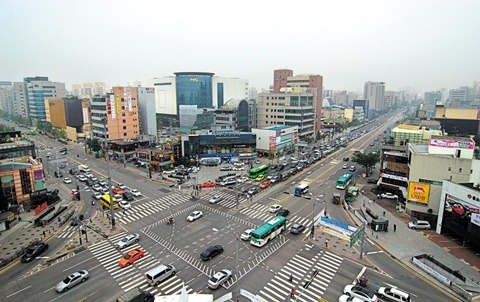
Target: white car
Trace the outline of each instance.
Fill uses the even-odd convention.
[[[125,210],[130,209],[132,208],[129,202],[124,200],[120,200],[119,202],[119,206],[123,209]]]
[[[382,193],[381,196],[381,198],[390,199],[398,199],[398,196],[394,194],[390,193]]]
[[[109,194],[109,189],[107,188],[102,188],[101,191],[101,193],[105,194]]]
[[[101,191],[102,187],[98,184],[94,184],[92,187],[93,190],[97,191]]]
[[[241,239],[242,240],[247,241],[245,240],[250,240],[250,233],[255,229],[248,229],[242,233],[240,237]]]
[[[378,301],[378,297],[371,291],[361,286],[355,285],[346,285],[344,288],[343,292],[347,295],[352,297],[356,297],[366,302],[376,302]]]
[[[91,178],[95,176],[91,173],[89,172],[85,172],[87,173],[84,173],[84,176],[88,178]]]
[[[140,235],[137,233],[133,233],[135,234],[130,234],[125,237],[115,244],[115,247],[121,249],[126,247],[134,243],[137,243],[140,239]]]
[[[424,220],[416,220],[408,223],[408,227],[411,229],[424,229],[429,230],[431,227],[430,223],[428,221]]]
[[[237,182],[240,183],[244,183],[249,180],[249,178],[244,176],[245,177],[241,177],[237,179]]]
[[[127,188],[125,184],[121,183],[119,183],[115,186],[118,188],[124,190]]]
[[[340,302],[363,302],[363,300],[356,297],[351,297],[347,295],[343,294],[345,295],[340,296],[338,300]]]
[[[138,197],[142,195],[141,192],[136,189],[131,189],[130,192],[133,196]]]
[[[101,198],[102,194],[99,192],[93,192],[92,194],[92,198],[97,199],[95,200],[99,200]]]
[[[192,212],[187,218],[187,222],[188,221],[192,222],[198,219],[203,216],[203,212],[201,211],[196,211]]]
[[[230,270],[224,269],[216,273],[209,279],[208,283],[208,287],[212,289],[217,289],[221,286],[232,276],[232,272]]]
[[[377,292],[381,298],[386,300],[398,302],[410,302],[411,300],[410,294],[395,288],[385,287],[380,287]]]
[[[344,164],[342,167],[342,169],[348,169],[349,167],[349,165],[348,164]]]
[[[209,203],[214,204],[215,204],[223,199],[222,196],[218,195],[216,195],[212,197],[209,201]]]
[[[113,195],[116,200],[120,202],[121,201],[123,200],[123,196],[119,194],[115,194]]]
[[[72,181],[69,177],[65,177],[63,180],[63,181],[65,184],[69,184],[73,182]]]
[[[243,171],[244,170],[244,166],[243,165],[241,166],[235,166],[233,167],[233,171]]]
[[[79,174],[77,177],[79,181],[84,182],[88,179],[83,175]]]
[[[273,205],[269,208],[269,212],[274,213],[275,213],[282,209],[282,206],[280,205]]]
[[[60,282],[55,286],[55,290],[60,293],[61,292],[65,292],[70,288],[71,288],[76,285],[82,283],[89,278],[89,274],[87,270],[80,270],[82,271],[78,271],[71,274]]]

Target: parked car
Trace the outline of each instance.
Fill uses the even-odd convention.
[[[220,254],[224,251],[224,248],[220,245],[209,246],[204,252],[201,253],[201,259],[205,261],[208,260],[209,260],[216,256]]]
[[[82,271],[78,271],[71,274],[55,286],[55,290],[58,292],[64,292],[76,285],[82,283],[88,279],[89,278],[89,274],[87,270],[80,270]]]
[[[220,169],[220,171],[232,171],[232,167],[230,166],[222,166]]]
[[[374,293],[367,289],[361,286],[355,285],[346,285],[343,290],[344,294],[348,295],[352,297],[356,297],[366,302],[377,302],[378,300],[377,296]]]
[[[223,199],[222,196],[218,195],[214,195],[211,199],[210,197],[209,203],[214,204],[215,204]]]
[[[240,237],[241,239],[242,240],[247,241],[245,240],[250,240],[250,233],[255,229],[248,229],[242,233]]]
[[[137,260],[143,257],[145,252],[144,251],[143,249],[139,248],[138,248],[130,251],[122,257],[119,261],[119,265],[120,267],[124,267],[128,266],[132,264]]]
[[[137,233],[133,233],[135,234],[130,234],[126,236],[115,244],[115,247],[118,248],[122,249],[134,243],[137,243],[140,239],[140,235]]]
[[[33,260],[48,249],[49,245],[45,243],[42,242],[34,246],[28,247],[25,254],[22,256],[21,261],[21,262],[25,263],[29,262]]]
[[[297,223],[293,224],[290,230],[290,233],[294,234],[298,234],[302,232],[305,228],[306,227],[302,224]]]
[[[424,229],[428,230],[431,229],[431,226],[429,222],[425,220],[416,220],[408,223],[408,227],[411,229]]]
[[[382,193],[381,196],[381,198],[390,199],[398,199],[398,196],[394,194],[390,193]]]
[[[289,215],[290,213],[291,212],[287,209],[282,209],[278,211],[277,216],[281,216],[285,217]]]
[[[69,177],[65,177],[63,180],[64,183],[67,184],[71,184],[72,182],[72,181]]]
[[[192,222],[202,217],[203,216],[203,212],[201,211],[196,211],[192,212],[187,218],[187,222],[188,221]]]
[[[276,205],[272,205],[269,209],[269,212],[274,213],[275,213],[282,209],[282,206],[280,205],[274,204]]]
[[[232,274],[232,273],[230,270],[224,269],[216,273],[209,279],[208,283],[208,287],[212,289],[217,289],[224,284],[227,280],[231,278]]]

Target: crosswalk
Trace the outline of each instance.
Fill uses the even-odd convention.
[[[145,250],[145,254],[142,258],[138,260],[132,265],[122,268],[117,264],[122,255],[133,249],[142,247],[136,243],[123,250],[118,250],[113,245],[127,234],[121,233],[110,237],[108,240],[101,241],[89,247],[89,249],[95,257],[115,280],[118,285],[126,292],[134,288],[139,287],[146,290],[155,295],[160,294],[164,295],[179,294],[183,287],[184,283],[176,274],[164,281],[157,287],[150,287],[143,274],[161,264],[158,260]],[[190,293],[194,290],[186,285],[187,293]]]
[[[76,231],[77,233],[78,227],[79,226],[67,226],[67,227],[63,229],[60,233],[56,235],[56,237],[65,239],[68,238],[69,238],[75,234]]]
[[[187,196],[176,193],[172,193],[165,196],[145,202],[140,203],[136,203],[132,208],[125,211],[119,211],[116,214],[117,219],[123,224],[127,224],[132,222],[154,214],[166,209],[170,208],[185,202],[191,199]]]
[[[236,207],[237,203],[236,201],[235,192],[225,191],[221,190],[223,191],[214,191],[202,196],[201,200],[209,201],[213,196],[220,195],[223,199],[216,203],[217,204],[231,209],[232,208]],[[238,203],[242,203],[247,201],[247,198],[242,194],[238,194]]]
[[[266,301],[272,302],[289,301],[291,289],[294,288],[296,292],[295,297],[297,301],[314,302],[319,301],[342,263],[343,258],[326,251],[321,251],[312,258],[304,254],[300,253],[296,255],[281,269],[275,275],[258,294],[257,297],[261,298]],[[291,274],[293,277],[292,281],[288,280]]]
[[[259,219],[263,221],[266,221],[273,217],[276,214],[268,212],[269,207],[259,203],[255,203],[250,206],[241,210],[240,213],[247,216],[251,219],[254,218]],[[290,214],[287,218],[287,230],[289,230],[294,223],[298,223],[304,225],[305,229],[303,233],[309,232],[312,224],[312,220],[308,218],[296,215]]]

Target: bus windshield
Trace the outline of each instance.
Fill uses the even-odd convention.
[[[110,200],[110,196],[109,194],[105,194],[101,196],[101,202],[104,207],[110,209],[111,204]],[[114,196],[113,198],[113,209],[117,209],[119,206],[117,199]]]
[[[347,188],[351,182],[353,177],[353,174],[351,173],[346,173],[339,178],[336,183],[336,187],[337,189],[341,189],[343,190]]]
[[[295,188],[294,195],[297,196],[302,196],[308,192],[309,190],[309,186],[306,184],[300,184]]]
[[[268,241],[274,238],[282,232],[286,227],[286,223],[287,221],[285,217],[281,216],[276,216],[263,224],[256,229],[250,234],[251,240],[250,242],[252,245],[260,247],[265,245]]]
[[[270,169],[269,165],[265,164],[267,165],[258,166],[260,167],[252,168],[249,172],[249,178],[256,178],[262,175],[269,173]]]

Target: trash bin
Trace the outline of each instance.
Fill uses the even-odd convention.
[[[388,220],[380,219],[373,219],[371,222],[371,229],[377,232],[382,231],[388,232],[388,226],[389,222]]]

